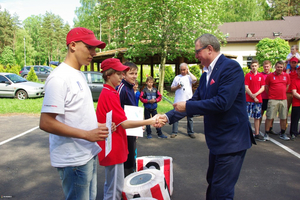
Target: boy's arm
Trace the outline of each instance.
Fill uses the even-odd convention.
[[[157,93],[156,97],[157,95],[156,102],[160,102],[162,100],[162,96],[158,90],[157,89]]]
[[[146,98],[144,91],[145,90],[143,90],[140,95],[140,99],[142,103],[148,103],[148,100],[144,98]]]
[[[57,120],[56,119],[57,114],[55,113],[41,113],[40,120],[40,129],[53,134],[66,137],[70,137],[84,139],[93,142],[104,140],[107,136],[108,132],[108,128],[105,127],[107,126],[98,126],[98,128],[88,131],[72,127],[69,126]]]

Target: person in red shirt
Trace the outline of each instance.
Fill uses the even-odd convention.
[[[292,57],[289,62],[290,64],[290,70],[287,70],[288,75],[289,73],[291,84],[293,80],[297,79],[298,76],[296,70],[298,68],[297,63],[298,65],[298,59],[296,57]],[[293,96],[290,86],[289,89],[287,91],[287,113],[289,113],[290,106],[292,105]],[[286,125],[287,128],[288,124],[288,122]]]
[[[129,128],[133,128],[146,125],[152,125],[159,121],[156,120],[157,116],[144,120],[137,121],[131,120],[127,120],[125,113],[121,106],[119,94],[115,89],[121,82],[123,77],[123,71],[129,70],[129,67],[122,64],[119,59],[114,58],[110,58],[105,60],[101,63],[101,67],[105,83],[102,91],[99,97],[96,113],[98,122],[101,123],[106,123],[106,114],[112,110],[112,122],[114,122],[116,126],[116,130],[111,135],[111,151],[106,155],[107,148],[106,141],[100,141],[98,143],[102,150],[98,155],[100,165],[105,167],[104,200],[109,200],[113,199],[120,200],[122,197],[122,193],[124,182],[124,169],[123,164],[127,159],[128,154],[127,137],[125,129]]]
[[[269,100],[268,95],[265,90],[261,93],[262,101],[262,108],[261,113],[262,117],[260,119],[260,125],[264,114],[267,109],[268,101]],[[266,78],[271,72],[272,65],[271,61],[267,60],[266,59],[263,63],[263,67],[264,71],[260,73],[264,78],[265,81],[266,79]],[[272,134],[276,134],[277,133],[273,132],[272,127],[273,129],[273,121],[272,121],[270,129],[270,133]]]
[[[297,68],[296,73],[297,71],[297,78],[292,81],[291,84],[290,88],[292,92],[293,96],[292,106],[291,121],[290,135],[292,139],[293,139],[299,135],[298,128],[298,124],[300,117],[300,68]]]
[[[267,94],[268,92],[269,99],[267,111],[266,115],[267,117],[265,127],[266,134],[270,134],[270,127],[273,119],[277,116],[277,112],[279,112],[280,122],[281,131],[280,132],[280,138],[284,140],[289,140],[290,138],[286,136],[285,130],[286,132],[287,105],[287,101],[286,92],[287,91],[290,84],[290,80],[289,75],[284,72],[283,71],[284,64],[282,61],[278,61],[275,65],[275,72],[269,74],[266,79],[265,83],[266,83],[265,87]]]
[[[264,78],[259,72],[258,74],[258,69],[259,65],[257,60],[253,60],[250,67],[251,67],[251,71],[245,75],[245,89],[246,93],[247,109],[249,119],[250,117],[254,118],[254,127],[255,131],[254,138],[260,141],[264,141],[268,139],[269,139],[265,133],[265,137],[264,137],[259,134],[260,120],[261,116],[262,117],[261,113],[262,103],[262,99],[261,94],[264,90],[265,84]]]

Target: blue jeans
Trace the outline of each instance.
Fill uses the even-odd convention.
[[[89,200],[96,200],[97,190],[97,156],[94,156],[87,164],[80,166],[57,168],[57,169],[59,173],[62,184],[63,190],[65,197],[66,200],[80,200],[84,199]]]
[[[192,134],[194,133],[193,128],[193,117],[188,117],[187,115],[187,128],[188,134]],[[177,135],[178,131],[178,122],[174,122],[176,123],[173,123],[172,130],[172,134],[173,134]]]

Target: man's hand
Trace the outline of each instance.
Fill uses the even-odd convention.
[[[98,128],[88,131],[86,131],[85,138],[83,138],[91,142],[103,141],[104,140],[108,137],[108,133],[109,133],[105,123],[102,124],[98,123]]]
[[[176,111],[181,112],[185,112],[186,110],[186,101],[183,101],[175,103],[174,102],[173,106]]]
[[[156,123],[152,125],[156,128],[160,128],[166,124],[167,122],[167,117],[164,115],[162,115],[158,114],[154,116],[156,120]]]

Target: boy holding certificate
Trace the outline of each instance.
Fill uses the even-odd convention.
[[[106,156],[106,141],[97,142],[102,149],[102,150],[99,154],[99,161],[100,165],[105,166],[104,200],[108,200],[113,199],[120,200],[121,198],[124,181],[124,169],[123,164],[127,159],[128,153],[127,138],[125,129],[158,123],[158,120],[156,116],[150,119],[137,121],[127,120],[125,113],[121,106],[119,94],[115,89],[121,82],[123,77],[123,71],[128,71],[130,68],[124,65],[117,58],[110,58],[105,60],[101,63],[101,67],[105,84],[99,98],[96,112],[97,118],[99,123],[106,123],[106,114],[112,110],[112,120],[116,125],[116,131],[111,134],[111,150]]]

